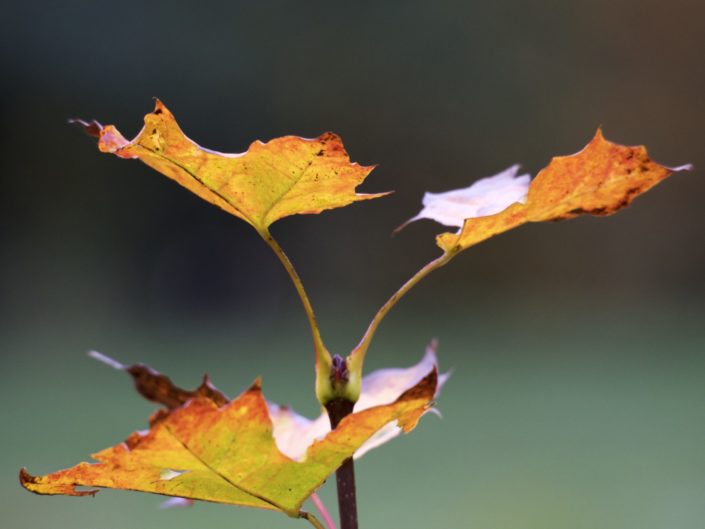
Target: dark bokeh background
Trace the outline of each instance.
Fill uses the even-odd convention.
[[[417,211],[422,193],[459,187],[520,161],[533,175],[554,155],[578,151],[600,125],[614,142],[647,144],[654,159],[666,164],[696,163],[693,173],[676,175],[615,217],[524,227],[470,250],[416,288],[383,323],[369,357],[369,368],[412,364],[432,336],[440,339],[441,364],[455,372],[439,403],[444,419],[426,418],[415,433],[369,454],[358,466],[362,527],[465,527],[489,529],[696,528],[705,517],[705,254],[704,235],[705,7],[696,1],[546,1],[337,3],[323,2],[16,2],[3,7],[0,36],[2,64],[2,192],[0,196],[0,385],[2,437],[0,512],[3,527],[22,529],[41,527],[284,527],[304,524],[270,513],[206,504],[184,511],[157,511],[158,498],[131,493],[103,492],[95,500],[35,497],[21,490],[15,479],[20,465],[38,474],[70,465],[144,427],[151,406],[139,400],[124,377],[84,357],[93,347],[127,362],[142,360],[192,386],[205,370],[231,395],[262,374],[268,397],[316,414],[309,334],[294,291],[280,265],[250,227],[202,201],[142,165],[99,154],[88,138],[65,124],[68,117],[96,118],[133,135],[157,95],[172,109],[190,138],[213,149],[240,153],[253,140],[292,134],[312,137],[330,129],[342,135],[353,161],[379,165],[362,188],[367,191],[397,190],[391,197],[313,216],[286,219],[273,228],[307,285],[329,347],[344,354],[355,344],[376,308],[415,270],[437,254],[432,222],[418,223],[391,240],[390,230]],[[322,497],[334,501],[328,484]]]

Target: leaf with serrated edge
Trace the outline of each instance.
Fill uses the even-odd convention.
[[[194,397],[207,397],[218,406],[228,403],[229,399],[212,384],[208,376],[204,375],[202,384],[194,390],[187,390],[175,385],[170,378],[143,364],[125,365],[97,351],[90,351],[90,356],[112,367],[126,372],[133,378],[136,390],[146,399],[163,405],[169,410],[177,408]],[[393,368],[381,369],[363,376],[361,393],[354,409],[360,411],[379,405],[392,403],[405,391],[415,385],[434,368],[438,368],[437,343],[434,339],[426,348],[423,358],[416,364],[407,368]],[[314,441],[322,439],[331,430],[329,418],[325,408],[316,419],[311,420],[297,413],[290,406],[284,406],[268,401],[267,405],[273,428],[273,435],[278,448],[284,455],[296,460],[303,460],[308,448]],[[393,421],[380,429],[354,453],[355,459],[398,436],[402,431]],[[451,373],[439,374],[435,397],[437,397]],[[160,410],[151,417],[153,421],[162,420],[169,412],[165,410]]]
[[[583,214],[610,215],[630,204],[633,199],[666,178],[674,172],[691,169],[691,165],[669,168],[651,161],[644,146],[624,146],[606,140],[599,129],[593,139],[579,152],[573,155],[555,157],[548,166],[539,172],[529,186],[526,199],[516,201],[499,213],[483,216],[482,212],[468,216],[463,220],[461,229],[455,233],[444,233],[437,236],[437,244],[446,254],[461,251],[487,239],[528,222],[540,222],[567,219]],[[461,225],[456,222],[448,223],[446,210],[433,216],[422,214],[414,218],[431,218],[447,225]],[[488,193],[496,193],[497,186],[488,186]],[[494,195],[488,200],[494,204],[500,199]],[[483,181],[491,181],[506,172]],[[513,189],[506,197],[513,199]],[[483,197],[473,196],[476,201]],[[483,179],[473,185],[482,184]]]
[[[197,397],[155,421],[147,433],[134,433],[124,442],[93,455],[97,463],[81,463],[74,467],[44,476],[33,476],[23,469],[20,473],[20,481],[26,489],[39,494],[87,495],[96,491],[76,490],[77,486],[110,488],[142,491],[172,496],[284,511],[291,516],[298,516],[302,504],[324,481],[333,472],[366,441],[387,424],[394,420],[405,433],[414,428],[420,418],[430,407],[437,388],[438,377],[436,368],[392,403],[370,408],[345,417],[336,429],[309,447],[303,460],[296,461],[286,456],[277,448],[272,433],[272,422],[258,382],[234,400],[220,408],[208,397]]]
[[[309,139],[293,136],[280,137],[265,143],[256,140],[246,152],[238,154],[221,153],[201,147],[183,134],[174,117],[161,101],[157,100],[154,112],[146,115],[144,127],[132,141],[127,141],[113,125],[103,127],[96,122],[86,123],[75,119],[90,134],[98,134],[100,150],[125,158],[138,158],[151,167],[177,182],[205,200],[246,221],[260,231],[266,230],[272,223],[284,217],[296,214],[317,214],[324,210],[346,206],[354,202],[383,196],[387,193],[359,194],[354,189],[363,182],[373,168],[351,163],[340,138],[332,133],[325,133],[317,138]]]

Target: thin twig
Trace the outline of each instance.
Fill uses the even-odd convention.
[[[336,472],[336,480],[339,508],[340,521],[341,529],[358,529],[357,505],[356,496],[356,486],[354,468],[354,461],[352,456],[343,462]]]
[[[341,529],[358,529],[358,525],[356,495],[356,487],[354,469],[354,461],[351,456],[343,462],[336,472],[336,478],[340,524]],[[330,401],[325,406],[328,413],[331,426],[333,431],[345,417],[352,413],[354,407],[354,403],[342,398],[338,398]]]

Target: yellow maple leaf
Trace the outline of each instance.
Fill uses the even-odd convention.
[[[103,126],[96,121],[71,120],[83,127],[88,134],[99,138],[99,149],[123,158],[140,160],[204,199],[252,225],[277,256],[291,278],[306,312],[313,338],[317,370],[317,395],[322,398],[328,394],[324,375],[330,367],[332,359],[321,338],[312,306],[294,266],[269,231],[269,226],[279,219],[296,214],[317,214],[325,210],[346,206],[354,202],[381,197],[389,193],[360,194],[355,191],[374,167],[351,162],[339,136],[329,132],[312,139],[288,135],[266,142],[254,141],[246,152],[238,154],[221,153],[201,147],[182,132],[174,117],[161,101],[156,100],[155,110],[144,117],[144,127],[130,142],[112,125]]]
[[[81,463],[71,468],[43,476],[33,476],[23,469],[20,473],[20,482],[28,490],[39,494],[94,495],[96,490],[77,490],[77,486],[132,490],[282,511],[291,516],[304,516],[300,509],[302,504],[323,482],[334,471],[374,434],[394,420],[405,433],[414,428],[422,415],[430,409],[438,384],[437,371],[434,367],[429,374],[391,403],[372,407],[349,415],[321,440],[312,442],[301,460],[294,460],[281,452],[274,441],[272,421],[258,381],[234,400],[222,406],[218,406],[219,397],[204,396],[211,390],[196,389],[194,397],[169,411],[155,414],[150,429],[145,433],[135,432],[124,442],[95,454],[96,463]]]
[[[317,214],[324,210],[345,206],[357,201],[381,197],[388,193],[358,194],[354,189],[362,183],[374,167],[351,163],[340,138],[332,133],[325,133],[314,140],[289,135],[266,142],[254,141],[246,152],[239,154],[221,153],[201,147],[183,133],[172,114],[158,99],[154,111],[145,116],[143,128],[133,140],[129,141],[112,125],[102,126],[95,121],[89,124],[79,121],[87,132],[99,136],[99,150],[125,158],[137,158],[207,201],[244,220],[261,232],[266,231],[271,224],[284,217],[296,214]]]

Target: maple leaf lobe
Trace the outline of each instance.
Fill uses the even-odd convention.
[[[634,198],[650,189],[675,171],[690,168],[686,166],[672,169],[651,161],[644,146],[624,146],[606,140],[600,128],[592,139],[578,154],[554,157],[546,168],[540,171],[531,183],[527,199],[529,221],[536,221],[569,219],[582,214],[589,214],[601,216],[613,214],[630,204]]]

